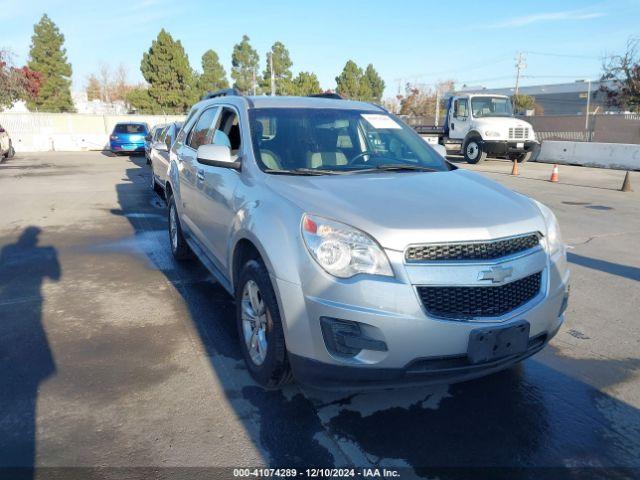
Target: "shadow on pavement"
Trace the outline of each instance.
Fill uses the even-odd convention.
[[[56,372],[56,367],[42,321],[43,296],[42,285],[45,280],[57,281],[62,277],[56,249],[51,246],[39,246],[39,237],[41,229],[35,226],[29,226],[23,230],[16,242],[2,246],[0,253],[0,476],[7,467],[27,467],[19,472],[19,478],[31,477],[30,469],[34,466],[36,441],[36,407],[39,387],[42,382]]]
[[[637,281],[640,281],[640,268],[635,267],[592,258],[570,252],[567,252],[567,260],[572,263],[588,268],[598,270],[603,272]]]

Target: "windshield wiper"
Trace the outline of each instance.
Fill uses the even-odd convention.
[[[265,169],[264,172],[272,174],[297,175],[306,176],[331,175],[340,174],[341,172],[330,170],[321,169],[305,168],[298,168],[294,169]]]
[[[379,164],[374,167],[355,170],[353,170],[349,173],[368,173],[378,171],[410,171],[433,172],[437,172],[441,170],[423,166],[407,164]]]

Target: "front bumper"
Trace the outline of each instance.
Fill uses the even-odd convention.
[[[498,155],[521,154],[531,152],[535,157],[541,145],[536,141],[526,140],[511,140],[507,141],[501,140],[502,141],[494,140],[485,140],[483,143],[483,149],[490,155]]]
[[[504,369],[539,351],[557,332],[564,320],[563,310],[568,288],[569,276],[564,255],[556,255],[544,268],[544,289],[539,296],[527,304],[500,318],[489,321],[456,321],[430,317],[425,311],[416,292],[416,277],[420,273],[407,273],[407,267],[393,279],[381,277],[367,277],[339,281],[322,274],[320,279],[302,286],[272,277],[279,301],[292,369],[295,377],[301,383],[322,388],[380,388],[402,384],[451,383],[475,378]],[[502,358],[483,364],[471,364],[465,359],[471,330],[482,327],[503,326],[525,319],[530,325],[530,343],[527,351],[515,356]],[[321,329],[320,317],[327,317],[359,323],[367,338],[383,342],[387,346],[386,350],[364,350],[352,357],[337,356],[328,350]],[[388,252],[391,262],[396,266],[402,263],[402,252]]]

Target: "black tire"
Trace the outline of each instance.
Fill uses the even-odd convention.
[[[152,190],[160,196],[164,196],[164,192],[162,187],[158,184],[155,178],[155,176],[152,163],[151,165],[150,163],[151,168],[150,171],[150,179],[151,177],[150,184]]]
[[[8,158],[13,158],[15,155],[15,150],[11,143],[10,144],[9,151],[7,157]]]
[[[463,149],[463,154],[466,162],[470,164],[475,164],[480,163],[485,161],[487,157],[486,151],[484,151],[482,141],[479,137],[471,137],[464,142]]]
[[[530,160],[532,156],[532,152],[527,152],[522,154],[521,154],[516,157],[516,161],[519,163],[525,163]]]
[[[241,350],[247,367],[253,379],[261,386],[266,389],[277,389],[293,380],[287,356],[287,351],[280,314],[272,284],[266,268],[261,260],[252,259],[245,264],[240,273],[235,294],[236,300],[236,320]],[[264,308],[264,313],[254,318],[262,318],[262,336],[266,342],[266,352],[261,363],[257,363],[252,357],[248,346],[252,343],[253,337],[247,338],[248,332],[245,332],[245,325],[250,330],[249,323],[243,318],[243,310],[248,307],[252,309],[252,302],[246,297],[250,282],[257,286],[258,294]],[[256,337],[256,348],[259,341]]]
[[[191,250],[185,239],[180,223],[180,221],[173,196],[170,196],[168,203],[168,227],[171,250],[173,255],[176,260],[184,260],[191,257]],[[175,225],[175,233],[173,230]]]

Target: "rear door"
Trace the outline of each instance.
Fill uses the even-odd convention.
[[[202,243],[204,237],[199,228],[196,219],[199,214],[198,209],[198,191],[204,181],[204,175],[200,171],[202,166],[197,162],[197,148],[203,144],[210,143],[212,138],[215,124],[219,110],[219,106],[212,106],[202,111],[187,135],[184,145],[180,149],[177,157],[180,182],[180,198],[181,218],[197,239]]]
[[[204,236],[203,242],[212,253],[217,264],[223,271],[227,271],[228,263],[227,255],[229,236],[235,216],[234,201],[234,193],[239,181],[240,176],[237,170],[229,168],[204,165],[200,164],[199,168],[204,181],[198,184],[199,204],[197,221],[200,230]],[[241,132],[239,115],[235,108],[230,106],[223,106],[215,124],[215,129],[209,143],[227,146],[231,149],[231,157],[239,158],[242,150],[242,139],[245,132]]]

